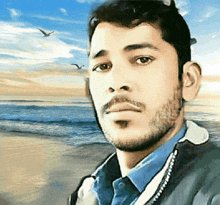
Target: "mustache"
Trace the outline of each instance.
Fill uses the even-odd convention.
[[[146,108],[145,104],[142,103],[137,101],[131,100],[129,97],[125,96],[116,96],[112,98],[109,102],[104,105],[102,109],[102,113],[105,113],[107,109],[109,109],[114,105],[120,103],[124,103],[126,102],[139,108],[142,110],[145,110]]]

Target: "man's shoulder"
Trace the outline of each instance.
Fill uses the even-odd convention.
[[[161,204],[177,204],[177,201],[181,201],[180,204],[202,204],[214,204],[209,202],[213,200],[220,202],[220,148],[217,143],[209,140],[201,145],[196,145],[188,141],[183,142],[178,144],[177,148],[178,152],[171,177],[169,182],[160,199]]]
[[[76,189],[71,195],[68,200],[68,205],[80,205],[87,204],[94,205],[98,205],[97,199],[95,194],[93,190],[93,185],[95,181],[96,176],[100,169],[102,169],[104,165],[109,164],[111,165],[109,166],[113,166],[115,161],[117,160],[116,155],[117,154],[114,153],[110,154],[103,160],[98,164],[96,168],[94,173],[86,176],[81,179],[79,184]]]
[[[190,121],[186,121],[187,126],[187,130],[183,139],[182,139],[177,143],[176,148],[177,149],[179,153],[179,157],[184,163],[185,164],[192,163],[192,164],[196,163],[200,164],[201,163],[206,163],[208,164],[220,159],[220,138],[212,136],[205,128],[196,122],[197,123]]]
[[[68,205],[80,205],[87,204],[96,205],[98,204],[97,201],[96,197],[93,191],[92,190],[92,186],[94,182],[94,178],[92,175],[88,175],[88,176],[83,177],[80,182],[77,188],[71,195],[68,199]],[[86,203],[87,202],[89,203]]]
[[[204,168],[208,166],[212,166],[213,163],[219,166],[220,166],[219,160],[220,162],[220,147],[218,142],[217,141],[213,141],[211,137],[209,140],[204,143],[197,145],[194,144],[187,140],[185,142],[179,143],[176,146],[179,153],[178,160],[177,160],[179,164],[189,166],[196,167],[200,167]]]

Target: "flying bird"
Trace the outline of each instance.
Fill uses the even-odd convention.
[[[49,33],[48,33],[43,30],[39,28],[38,29],[44,34],[44,38],[45,37],[51,36],[49,35],[55,32],[53,31]]]
[[[79,69],[81,69],[85,66],[84,65],[80,66],[77,64],[72,64],[70,65],[74,65]]]

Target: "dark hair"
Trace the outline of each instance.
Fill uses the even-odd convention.
[[[182,79],[183,66],[186,62],[191,60],[191,54],[190,41],[191,41],[189,29],[185,21],[176,8],[174,0],[170,0],[170,4],[164,3],[168,0],[113,0],[107,1],[101,5],[91,13],[88,27],[89,41],[91,44],[92,37],[96,28],[99,23],[103,22],[116,23],[122,26],[129,27],[134,27],[144,22],[158,25],[162,32],[162,39],[174,46],[177,52],[179,64],[179,79]]]

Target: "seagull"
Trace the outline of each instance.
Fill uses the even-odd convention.
[[[44,34],[44,38],[45,37],[51,36],[49,35],[55,32],[53,31],[49,33],[48,33],[43,30],[39,28],[38,29]]]
[[[84,67],[84,65],[80,66],[77,64],[72,64],[70,65],[74,65],[79,69],[80,69]]]

